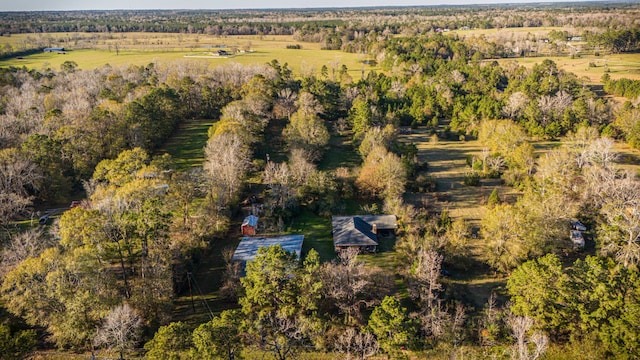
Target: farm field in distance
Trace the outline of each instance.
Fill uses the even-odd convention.
[[[16,46],[25,42],[27,38],[36,36],[50,39],[51,47],[63,47],[67,50],[64,54],[50,53],[40,53],[24,56],[20,59],[13,58],[0,60],[0,67],[13,66],[40,69],[48,67],[59,69],[61,64],[66,61],[75,61],[80,69],[91,69],[108,64],[113,66],[146,65],[152,62],[163,63],[179,61],[192,62],[206,62],[211,66],[233,62],[245,65],[267,63],[276,58],[281,64],[288,63],[290,69],[297,73],[319,73],[323,65],[328,67],[330,77],[334,68],[337,72],[342,65],[346,65],[350,76],[355,80],[372,70],[380,70],[379,67],[362,63],[369,58],[363,54],[348,53],[337,50],[321,50],[318,43],[295,41],[291,35],[270,35],[260,36],[254,35],[220,36],[153,33],[133,33],[99,34],[92,33],[70,34],[48,33],[46,34],[18,34],[0,37],[0,46],[6,43]],[[225,56],[218,56],[217,51],[223,49],[231,53],[235,48],[238,53]],[[287,45],[300,45],[302,49],[286,49]]]
[[[575,74],[580,78],[586,78],[590,84],[602,84],[601,78],[605,73],[609,74],[612,79],[616,79],[625,78],[633,80],[640,80],[640,54],[610,54],[597,56],[593,55],[583,55],[573,58],[569,56],[552,56],[528,57],[501,59],[496,60],[503,66],[511,62],[530,68],[535,64],[541,63],[544,59],[549,59],[553,61],[557,64],[559,69]]]
[[[38,53],[19,58],[0,59],[0,66],[14,66],[41,69],[48,67],[57,68],[65,61],[75,61],[80,69],[91,69],[108,64],[114,66],[145,65],[151,62],[162,63],[184,60],[191,61],[205,61],[211,66],[232,62],[245,65],[267,63],[276,58],[281,64],[287,63],[295,73],[319,73],[323,64],[331,70],[345,64],[352,79],[357,80],[370,71],[383,71],[379,66],[362,63],[369,58],[363,54],[349,53],[337,50],[321,50],[319,43],[296,41],[291,35],[240,35],[214,36],[198,34],[136,33],[114,33],[110,34],[94,33],[46,33],[42,34],[17,34],[0,37],[0,46],[7,44],[18,46],[27,42],[29,38],[38,37],[50,39],[51,47],[63,47],[69,50],[66,54]],[[602,76],[607,72],[613,79],[626,78],[640,81],[640,54],[610,54],[603,52],[599,57],[589,52],[578,56],[531,56],[484,60],[489,61],[497,60],[503,66],[511,62],[530,67],[547,59],[554,61],[559,68],[587,79],[590,84],[600,84]],[[524,28],[457,30],[447,33],[465,37],[485,36],[489,37],[522,37],[528,34],[542,36],[550,31],[562,28]],[[238,49],[238,54],[219,57],[216,52],[220,49]],[[286,49],[287,45],[301,45],[302,49]]]

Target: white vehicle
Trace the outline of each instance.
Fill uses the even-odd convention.
[[[571,230],[570,236],[573,244],[575,248],[583,249],[585,245],[585,241],[581,231],[575,230]]]

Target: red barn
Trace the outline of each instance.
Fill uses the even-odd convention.
[[[243,235],[246,235],[251,236],[256,235],[257,230],[258,218],[257,216],[253,215],[248,215],[244,220],[241,226],[241,231]]]

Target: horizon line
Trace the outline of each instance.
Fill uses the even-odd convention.
[[[436,8],[457,7],[508,6],[537,5],[566,5],[580,3],[598,3],[619,4],[640,3],[638,0],[569,0],[571,1],[563,0],[558,1],[554,0],[537,0],[533,1],[525,0],[521,2],[517,0],[483,0],[487,2],[477,3],[445,3],[435,4],[391,5],[334,6],[276,7],[257,7],[235,8],[200,8],[196,7],[190,8],[104,8],[82,9],[61,9],[15,10],[6,10],[0,9],[0,13],[20,13],[55,12],[76,12],[99,11],[112,11],[116,12],[121,11],[284,11],[343,10],[386,9]]]

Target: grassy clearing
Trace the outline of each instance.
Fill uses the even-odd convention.
[[[447,34],[455,34],[461,37],[477,37],[481,36],[492,37],[496,36],[503,37],[512,37],[512,35],[523,35],[546,36],[550,31],[555,30],[559,31],[564,30],[562,27],[521,27],[517,28],[502,28],[480,29],[458,30],[452,30]]]
[[[519,195],[515,190],[507,186],[502,185],[500,181],[489,179],[482,179],[481,186],[477,187],[464,185],[464,174],[471,170],[467,165],[467,157],[481,154],[483,146],[477,141],[462,141],[440,140],[434,141],[428,132],[423,129],[415,129],[412,134],[403,136],[403,140],[415,143],[418,148],[419,160],[428,162],[428,174],[436,179],[437,185],[435,192],[424,194],[408,194],[408,201],[418,204],[427,203],[436,211],[448,210],[451,217],[464,219],[469,225],[477,229],[487,211],[486,202],[493,189],[497,188],[502,199],[512,201]],[[469,239],[469,245],[474,257],[471,261],[475,264],[464,272],[457,272],[450,278],[443,279],[456,299],[462,300],[476,308],[480,308],[485,304],[491,293],[503,287],[505,278],[497,278],[488,274],[488,269],[482,266],[479,260],[484,246],[483,238]]]
[[[319,253],[322,262],[333,260],[336,256],[333,245],[333,240],[331,232],[331,219],[315,215],[311,211],[304,209],[294,219],[288,230],[291,233],[304,234],[303,251],[303,257],[313,248]]]
[[[359,166],[361,164],[362,160],[359,154],[355,151],[353,146],[346,136],[339,136],[333,135],[330,139],[328,146],[329,147],[318,166],[319,170],[328,171],[334,170],[340,167],[354,168]]]
[[[560,69],[576,74],[580,78],[586,78],[590,84],[601,84],[601,78],[606,72],[614,79],[626,78],[636,80],[640,80],[640,53],[633,54],[614,54],[598,56],[590,55],[584,55],[578,58],[572,58],[567,56],[561,57],[537,57],[521,58],[501,59],[497,60],[502,66],[507,63],[514,62],[531,69],[534,64],[538,64],[547,59],[554,61]]]
[[[181,123],[174,134],[158,151],[158,153],[167,153],[171,155],[176,165],[177,170],[187,170],[192,167],[196,167],[201,166],[205,159],[204,148],[208,139],[208,128],[216,121],[208,119],[190,119]]]
[[[64,61],[75,61],[81,69],[93,69],[108,64],[115,66],[146,65],[151,62],[158,63],[180,61],[204,61],[212,67],[231,62],[247,64],[267,63],[276,58],[281,64],[287,63],[295,73],[319,73],[323,65],[328,66],[330,75],[343,64],[347,66],[349,74],[353,79],[360,79],[363,71],[378,70],[381,68],[362,64],[367,55],[347,53],[340,51],[320,50],[320,44],[295,41],[292,36],[233,36],[223,37],[200,35],[141,33],[99,34],[72,34],[47,33],[38,35],[43,38],[52,38],[49,42],[51,46],[64,47],[69,50],[66,54],[40,53],[17,59],[0,60],[0,67],[15,66],[37,69],[52,68],[58,69]],[[8,37],[0,37],[0,45],[8,43],[18,48],[22,45],[32,44],[34,40],[26,40],[34,35],[19,34]],[[188,56],[216,53],[221,47],[227,50],[249,51],[230,56],[218,56],[192,57]],[[286,45],[301,45],[303,49],[286,49]],[[80,40],[74,41],[72,36],[79,36]]]
[[[428,194],[418,194],[411,197],[415,201],[424,199],[434,206],[437,211],[448,209],[451,216],[455,218],[460,217],[476,225],[482,219],[486,211],[485,203],[487,198],[496,185],[494,181],[482,180],[481,187],[473,187],[464,185],[464,174],[470,170],[467,164],[467,157],[480,154],[483,146],[477,141],[460,141],[440,140],[433,142],[430,135],[424,129],[418,129],[411,134],[405,136],[404,140],[414,142],[418,148],[419,159],[428,163],[428,174],[436,179],[437,185],[436,192]],[[502,186],[498,186],[500,194],[509,192],[510,188]]]

